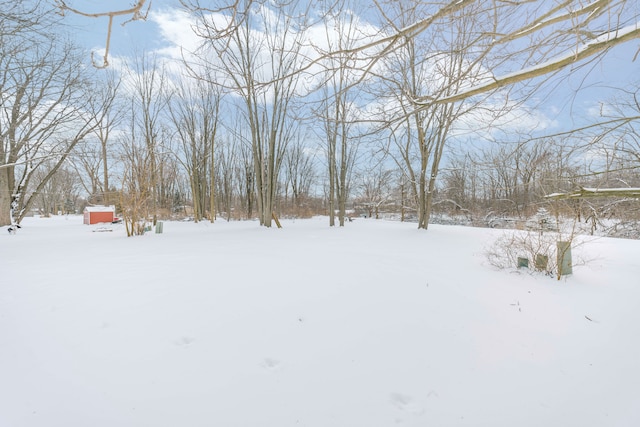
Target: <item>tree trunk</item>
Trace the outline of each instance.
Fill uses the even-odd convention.
[[[211,223],[215,222],[216,218],[216,200],[215,167],[215,158],[213,149],[215,144],[213,139],[211,142],[211,159],[209,159],[210,170],[209,171],[209,193],[210,191],[209,200],[209,207],[211,218]],[[231,210],[228,207],[227,210]]]
[[[9,175],[13,173],[13,167],[4,167],[0,169],[0,226],[11,225],[10,213],[13,188],[10,187],[10,182]]]

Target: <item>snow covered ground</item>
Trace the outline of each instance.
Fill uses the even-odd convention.
[[[109,232],[94,232],[101,227],[82,225],[82,217],[28,218],[17,235],[0,234],[0,427],[254,427],[312,426],[316,427],[461,426],[640,426],[640,241],[599,238],[577,248],[589,264],[575,267],[573,275],[561,281],[516,271],[498,271],[488,265],[482,252],[505,231],[434,225],[426,232],[417,230],[414,224],[359,219],[343,228],[329,228],[327,218],[283,222],[284,229],[263,229],[254,222],[164,223],[164,233],[127,238],[121,224]]]

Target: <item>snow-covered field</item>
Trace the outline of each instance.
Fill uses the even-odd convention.
[[[82,225],[82,217],[28,218],[17,235],[0,235],[0,427],[275,427],[502,426],[640,426],[640,241],[599,238],[575,249],[590,263],[575,267],[573,275],[561,281],[516,271],[498,271],[488,265],[482,251],[504,231],[435,225],[424,233],[411,224],[359,219],[343,228],[329,228],[327,218],[283,222],[284,229],[263,229],[254,222],[164,223],[164,233],[127,238],[120,224],[110,232],[93,232],[100,227]]]

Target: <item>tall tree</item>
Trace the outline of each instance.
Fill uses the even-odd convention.
[[[223,85],[226,90],[240,97],[242,105],[242,115],[246,123],[251,143],[258,217],[262,226],[270,227],[275,212],[279,173],[286,147],[291,138],[290,109],[292,101],[297,95],[299,76],[295,71],[300,69],[303,57],[300,53],[303,40],[306,14],[305,2],[292,1],[258,2],[239,2],[243,5],[241,16],[227,16],[228,20],[237,19],[237,25],[224,26],[231,29],[221,38],[218,16],[212,16],[201,8],[195,8],[199,13],[198,33],[204,40],[204,50],[221,60],[207,63],[212,75],[219,77],[213,83]],[[206,79],[207,75],[199,75],[200,78]]]
[[[322,124],[322,131],[326,144],[326,160],[328,176],[328,192],[329,225],[334,227],[336,214],[340,226],[344,226],[345,222],[347,200],[349,195],[351,177],[357,154],[358,142],[356,123],[360,118],[356,101],[362,93],[356,84],[363,75],[363,70],[359,69],[359,64],[351,54],[345,53],[372,35],[364,32],[362,23],[352,7],[352,3],[348,1],[340,1],[334,11],[327,14],[324,21],[325,38],[322,43],[316,41],[316,47],[321,52],[339,52],[335,54],[326,56],[322,62],[325,70],[321,75],[321,89],[322,99],[317,114]]]
[[[87,141],[77,149],[72,159],[77,171],[83,170],[82,175],[88,183],[83,183],[90,196],[90,201],[105,204],[115,204],[117,200],[116,195],[111,193],[112,187],[110,180],[110,171],[111,161],[114,151],[115,142],[112,136],[125,117],[126,108],[122,108],[120,94],[121,78],[108,69],[106,75],[96,81],[92,90],[95,96],[90,99],[87,107],[96,122],[96,126],[91,135],[86,136]]]
[[[390,95],[389,102],[384,104],[382,116],[386,118],[385,124],[396,134],[392,139],[395,143],[395,148],[391,153],[407,175],[417,207],[418,219],[418,228],[427,229],[432,209],[438,176],[445,149],[453,131],[462,118],[477,110],[478,102],[432,103],[416,109],[415,100],[420,98],[426,93],[438,93],[442,96],[457,92],[459,88],[482,79],[484,71],[473,62],[471,48],[477,32],[482,32],[482,15],[463,10],[450,14],[450,22],[432,26],[428,35],[407,38],[401,48],[397,49],[385,59],[384,78],[388,89],[384,92]],[[397,3],[397,18],[400,26],[412,21],[425,12],[422,2],[402,1]]]
[[[167,193],[166,188],[166,183],[161,180],[164,159],[168,157],[162,148],[164,143],[168,141],[168,132],[166,128],[166,109],[170,100],[169,83],[165,68],[154,55],[142,54],[132,66],[128,68],[131,99],[135,118],[133,131],[137,134],[137,142],[142,144],[146,153],[145,158],[148,164],[144,169],[149,175],[148,183],[150,187],[148,191],[149,197],[149,212],[155,223],[160,208],[165,207]]]
[[[180,144],[180,152],[177,157],[186,169],[190,182],[195,222],[208,217],[212,223],[215,219],[215,184],[213,180],[215,176],[215,142],[218,129],[220,97],[219,88],[202,79],[193,81],[186,81],[178,85],[177,92],[169,106],[171,116]]]
[[[89,90],[88,77],[86,67],[82,67],[81,52],[65,41],[61,30],[50,18],[50,11],[38,4],[32,9],[26,10],[25,6],[6,3],[1,9],[15,11],[16,15],[0,13],[0,110],[0,225],[6,225],[12,222],[19,224],[35,200],[33,196],[39,192],[62,165],[72,151],[96,126],[96,120],[86,109],[87,102],[94,96]],[[49,173],[36,176],[35,170],[45,166]]]
[[[315,172],[315,157],[307,151],[304,137],[300,136],[293,143],[288,146],[285,156],[284,163],[284,172],[285,202],[288,198],[289,194],[289,189],[291,194],[291,202],[293,209],[293,213],[297,215],[304,214],[303,204],[308,201],[311,187],[316,177]]]

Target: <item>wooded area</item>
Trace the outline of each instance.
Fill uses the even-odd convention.
[[[426,229],[435,220],[487,226],[502,218],[527,218],[543,207],[558,215],[637,222],[640,217],[637,189],[640,185],[640,81],[620,86],[607,81],[599,113],[576,121],[576,127],[556,132],[546,130],[535,104],[584,67],[603,61],[614,47],[637,41],[640,34],[640,10],[635,2],[610,0],[542,2],[378,0],[368,7],[355,0],[297,1],[180,1],[181,13],[188,14],[199,47],[172,61],[148,51],[112,66],[110,42],[115,17],[141,21],[155,9],[143,0],[127,9],[90,13],[69,1],[0,2],[0,79],[0,225],[18,223],[30,213],[80,212],[86,204],[115,204],[135,234],[146,221],[162,218],[190,218],[194,221],[255,218],[269,228],[276,217],[328,215],[330,227],[360,216],[392,216]],[[104,60],[90,67],[91,55],[69,42],[65,20],[69,13],[92,19],[106,19]],[[589,198],[586,189],[617,189],[604,198]],[[636,66],[632,54],[621,67]],[[556,192],[566,197],[545,197]]]

